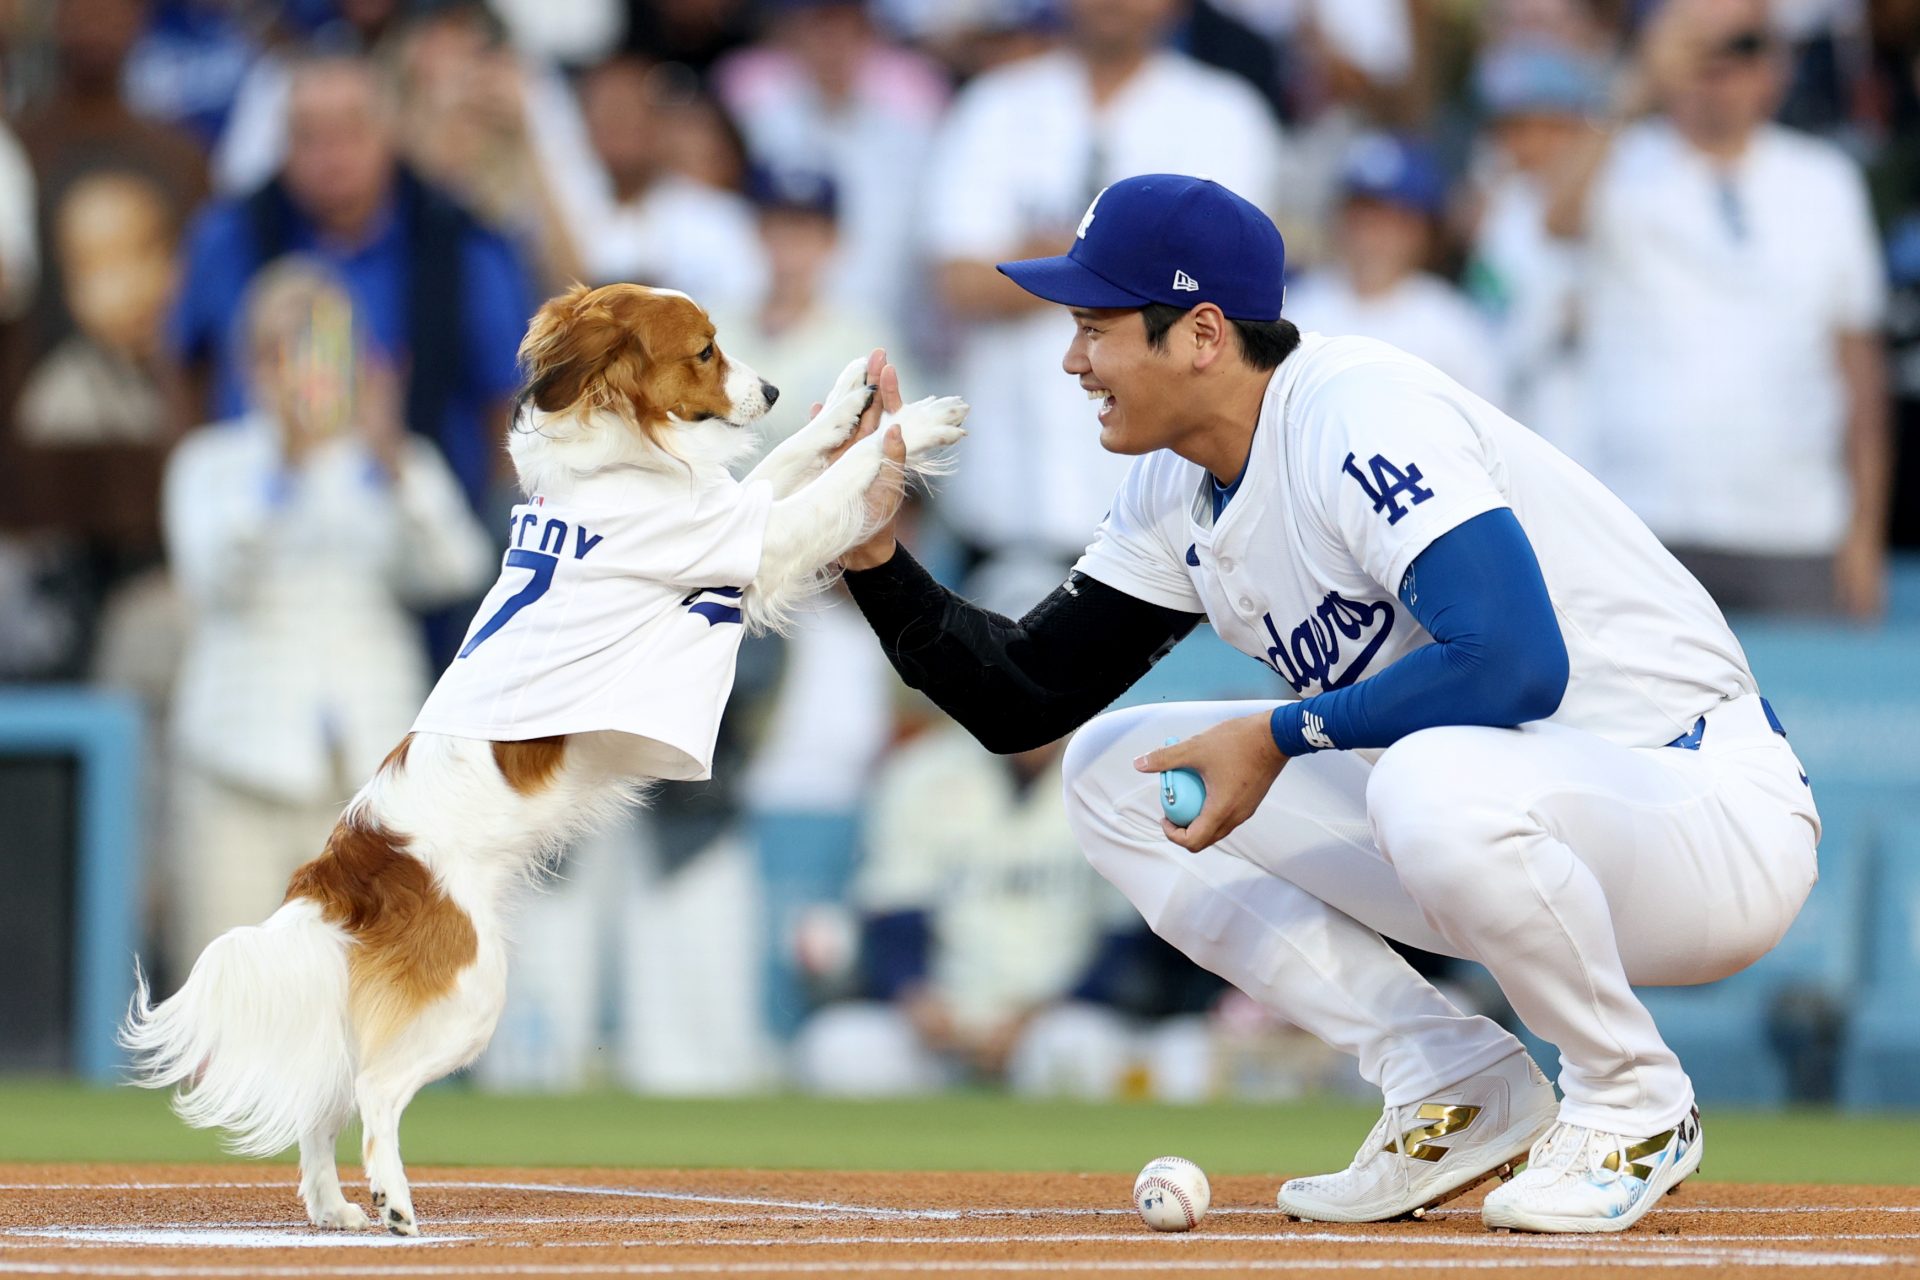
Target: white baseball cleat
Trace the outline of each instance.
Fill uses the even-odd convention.
[[[1343,1172],[1288,1180],[1278,1191],[1279,1210],[1302,1221],[1371,1222],[1422,1214],[1495,1176],[1508,1177],[1534,1144],[1556,1121],[1557,1103],[1552,1085],[1525,1052],[1517,1052],[1479,1073],[1414,1105],[1386,1108],[1350,1165]]]
[[[1525,1172],[1488,1195],[1481,1211],[1488,1228],[1559,1233],[1619,1232],[1629,1228],[1700,1166],[1704,1147],[1698,1111],[1696,1107],[1674,1128],[1643,1139],[1560,1123],[1534,1147]]]

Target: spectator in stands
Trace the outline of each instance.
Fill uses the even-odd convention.
[[[177,981],[209,939],[233,925],[257,922],[279,904],[290,871],[319,852],[343,802],[403,735],[431,681],[426,655],[410,610],[462,598],[484,587],[493,570],[493,550],[434,445],[404,427],[397,377],[366,342],[370,336],[346,288],[318,261],[283,260],[258,273],[241,306],[249,367],[247,413],[188,434],[168,464],[163,498],[167,547],[177,585],[189,604],[190,634],[172,717],[177,756],[175,868],[169,882],[167,949]]]
[[[251,21],[226,0],[157,0],[151,6],[142,33],[128,55],[125,72],[126,93],[133,109],[146,118],[167,122],[190,131],[209,150],[221,134],[242,84],[259,51]]]
[[[500,22],[480,3],[446,3],[412,23],[400,37],[403,152],[424,178],[442,188],[522,248],[544,295],[560,292],[584,273],[548,173],[592,162],[574,96],[562,78],[521,56],[505,43]]]
[[[1059,49],[987,72],[962,91],[932,153],[923,197],[925,248],[938,272],[938,293],[962,327],[954,379],[973,403],[967,462],[941,492],[943,512],[958,534],[982,552],[1030,546],[1065,559],[1077,555],[1118,485],[1128,460],[1101,452],[1094,438],[1092,409],[1058,364],[1067,321],[995,272],[995,261],[1064,250],[1098,193],[1118,177],[1156,171],[1206,174],[1264,206],[1274,203],[1284,143],[1269,107],[1247,83],[1162,46],[1183,8],[1181,0],[1069,0],[1064,44]]]
[[[732,54],[715,69],[714,83],[721,100],[739,123],[753,158],[765,166],[814,170],[831,176],[837,187],[844,248],[830,273],[829,290],[836,300],[898,323],[923,310],[914,259],[915,205],[928,146],[946,107],[948,88],[940,70],[925,57],[881,40],[860,0],[781,0],[772,7],[769,41]]]
[[[63,673],[77,676],[89,662],[94,615],[132,577],[152,570],[160,561],[159,476],[179,416],[163,391],[154,359],[158,323],[175,274],[170,258],[176,235],[206,191],[205,159],[191,135],[138,117],[121,90],[127,55],[144,26],[146,6],[138,0],[70,0],[53,12],[54,82],[22,119],[19,138],[31,162],[38,199],[36,252],[43,278],[21,323],[11,331],[4,389],[8,457],[0,460],[0,502],[11,525],[37,531],[41,549],[67,565],[52,595],[73,604],[83,625]]]
[[[1539,38],[1498,45],[1484,53],[1475,72],[1478,98],[1489,122],[1481,158],[1467,288],[1495,324],[1505,377],[1501,403],[1508,412],[1578,460],[1592,457],[1578,355],[1582,286],[1578,248],[1548,232],[1545,220],[1553,168],[1589,128],[1588,119],[1604,108],[1605,74],[1601,63],[1568,45]]]
[[[1451,283],[1428,271],[1447,198],[1446,180],[1434,153],[1424,144],[1404,136],[1379,133],[1363,136],[1348,153],[1334,237],[1335,260],[1288,289],[1284,311],[1302,329],[1333,335],[1357,335],[1378,338],[1426,360],[1475,393],[1498,402],[1501,392],[1499,364],[1492,332],[1467,298]]]
[[[1883,607],[1890,443],[1881,334],[1886,285],[1862,176],[1853,161],[1832,146],[1768,122],[1783,92],[1786,67],[1763,0],[1671,0],[1649,23],[1632,86],[1656,111],[1612,137],[1596,133],[1557,187],[1548,222],[1558,234],[1583,237],[1587,259],[1586,389],[1596,437],[1593,471],[1628,502],[1726,608],[1875,617]]]
[[[582,85],[582,104],[595,163],[570,173],[552,172],[549,179],[561,185],[561,205],[590,282],[629,280],[681,289],[707,306],[743,310],[752,306],[765,290],[766,270],[751,208],[742,197],[716,189],[668,169],[655,123],[657,82],[646,64],[622,57],[589,71]]]
[[[191,370],[204,376],[213,417],[242,412],[251,351],[236,322],[240,299],[258,266],[289,251],[312,254],[329,264],[352,295],[368,341],[383,360],[406,372],[403,400],[407,425],[439,444],[475,510],[483,509],[491,486],[509,482],[503,442],[510,399],[517,385],[516,350],[535,299],[515,248],[396,158],[397,126],[392,91],[367,61],[349,57],[318,57],[295,65],[290,85],[288,157],[279,175],[248,197],[217,202],[202,213],[188,234],[182,290],[174,315],[175,349]]]
[[[122,88],[128,54],[144,28],[148,7],[142,0],[65,0],[54,9],[53,41],[57,75],[50,93],[35,104],[22,120],[19,137],[32,162],[39,185],[43,210],[57,210],[69,183],[106,169],[135,172],[158,188],[181,221],[207,191],[205,158],[192,136],[170,126],[143,119],[128,104]],[[58,290],[49,290],[42,298],[47,307],[57,307]],[[42,348],[58,338],[49,331],[42,334]],[[51,229],[52,218],[43,214],[43,232]]]
[[[173,434],[162,381],[165,311],[175,288],[179,222],[157,187],[134,174],[107,170],[71,182],[55,215],[51,248],[73,330],[46,354],[28,374],[15,409],[17,435],[26,445],[43,448],[104,443],[159,444]]]
[[[862,917],[869,1000],[828,1006],[803,1027],[795,1049],[802,1087],[835,1094],[895,1094],[928,1091],[967,1080],[1003,1081],[1024,1092],[1113,1096],[1130,1060],[1127,1032],[1118,1017],[1068,1003],[1118,913],[1109,888],[1088,870],[1065,823],[1059,768],[1063,742],[1006,757],[991,756],[950,724],[914,741],[887,761],[874,790],[853,901]],[[1048,1021],[1069,1023],[1071,1035],[1047,1027]]]
[[[689,69],[679,64],[659,64],[648,76],[652,113],[651,122],[657,137],[657,151],[662,171],[684,178],[711,189],[735,195],[744,194],[748,165],[747,145],[737,126],[724,107]]]
[[[292,71],[303,50],[341,55],[372,54],[385,45],[401,26],[409,7],[401,0],[282,0],[275,13],[289,42],[256,58],[243,80],[214,151],[213,180],[218,193],[241,196],[258,188],[280,170],[286,155],[287,101]]]
[[[828,174],[796,167],[756,166],[748,181],[748,197],[754,208],[760,251],[767,268],[767,286],[756,306],[746,309],[708,308],[725,341],[774,386],[794,389],[758,425],[765,451],[807,422],[811,400],[832,385],[850,359],[878,347],[895,350],[894,331],[873,307],[850,302],[833,289],[833,273],[848,235],[842,224],[844,206],[841,190]]]

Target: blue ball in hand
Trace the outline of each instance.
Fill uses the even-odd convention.
[[[1191,825],[1199,815],[1205,802],[1205,788],[1201,776],[1189,769],[1182,768],[1160,772],[1160,797],[1163,810],[1167,818],[1174,826],[1184,828]],[[1165,745],[1173,745],[1180,740],[1176,737],[1166,739]]]

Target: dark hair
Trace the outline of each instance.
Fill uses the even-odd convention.
[[[1296,326],[1284,317],[1271,323],[1228,319],[1236,334],[1242,358],[1257,370],[1269,371],[1278,367],[1299,345],[1301,336]],[[1167,333],[1190,309],[1168,304],[1149,304],[1141,309],[1148,345],[1155,350],[1164,349]]]

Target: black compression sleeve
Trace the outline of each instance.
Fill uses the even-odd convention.
[[[844,575],[848,588],[904,682],[926,694],[990,750],[1003,753],[1029,749],[1053,741],[1085,723],[1127,689],[1197,624],[1201,616],[1150,604],[1076,572],[1017,622],[969,603],[940,585],[901,547],[885,565]]]

